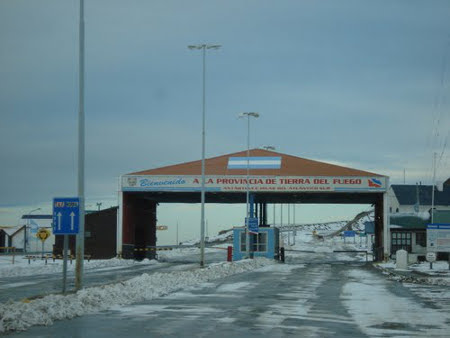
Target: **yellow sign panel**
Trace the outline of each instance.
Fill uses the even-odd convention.
[[[36,235],[40,240],[44,242],[51,234],[49,230],[45,228],[40,228],[37,233]]]

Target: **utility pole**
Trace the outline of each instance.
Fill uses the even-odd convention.
[[[85,125],[84,102],[84,19],[84,0],[80,0],[79,25],[79,104],[78,127],[78,196],[80,201],[79,212],[79,232],[76,236],[76,256],[75,279],[75,287],[77,291],[83,288],[84,242],[85,209],[84,188],[85,147]]]
[[[283,205],[281,202],[280,207],[280,225],[282,228],[283,224]]]
[[[203,81],[202,100],[202,150],[201,173],[201,210],[200,233],[200,267],[205,267],[205,196],[206,192],[205,183],[205,149],[206,139],[205,141],[206,127],[205,119],[206,113],[206,51],[210,49],[219,49],[222,45],[200,44],[198,45],[190,45],[187,47],[191,50],[202,50],[202,60],[203,70],[202,77]]]
[[[295,227],[296,224],[296,214],[295,212],[296,206],[295,202],[293,205],[293,223]]]
[[[436,158],[437,154],[435,151],[433,154],[433,173],[432,192],[432,198],[431,217],[431,223],[435,222],[434,221],[434,201],[436,178]]]
[[[276,206],[274,202],[273,207],[273,226],[275,226],[276,218],[276,213],[275,206]]]
[[[250,219],[250,186],[249,182],[250,164],[250,117],[259,118],[260,114],[256,112],[244,112],[239,115],[239,118],[247,118],[247,159],[246,192],[246,225],[245,229],[246,233],[246,255],[249,259],[251,254],[250,243],[249,223]]]
[[[177,247],[179,244],[179,236],[178,238],[179,232],[179,223],[177,219],[176,228],[176,243]]]

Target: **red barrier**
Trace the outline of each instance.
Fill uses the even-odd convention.
[[[232,262],[232,250],[233,250],[232,246],[228,246],[227,249],[227,260],[228,262]]]

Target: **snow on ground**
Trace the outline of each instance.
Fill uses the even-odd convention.
[[[162,262],[175,258],[178,258],[191,255],[199,255],[200,251],[198,247],[192,247],[188,248],[180,248],[164,251],[158,251],[158,260]],[[231,243],[221,243],[216,245],[212,248],[205,248],[205,254],[219,251],[216,249],[219,248],[224,250],[224,257],[226,257],[226,250],[225,252],[226,247],[232,245]]]
[[[221,234],[210,236],[205,237],[205,242],[206,244],[215,243],[220,243],[229,241],[230,243],[232,240],[232,229],[224,231]],[[197,245],[201,242],[200,241],[199,239],[190,239],[192,240],[187,240],[182,242],[182,245]]]
[[[437,261],[433,263],[433,269],[430,268],[430,262],[422,262],[414,264],[408,266],[408,270],[397,270],[395,261],[390,261],[374,265],[379,268],[392,279],[403,282],[416,283],[435,285],[445,285],[450,286],[450,276],[449,263],[446,261]]]
[[[449,275],[450,278],[449,262],[445,261],[437,261],[432,264],[432,270],[430,267],[430,263],[428,262],[423,262],[411,265],[410,267],[413,271],[417,271],[429,275],[433,276]]]
[[[27,276],[54,273],[61,273],[63,266],[63,260],[56,260],[48,259],[46,265],[45,260],[40,259],[30,260],[30,264],[24,256],[16,256],[14,264],[12,264],[11,256],[0,256],[0,278],[18,276]],[[125,267],[146,264],[158,264],[157,261],[146,259],[140,262],[129,260],[114,258],[113,259],[84,261],[84,269],[88,271],[92,269],[112,269],[118,267]],[[68,260],[67,271],[75,271],[75,259],[71,265]]]
[[[406,336],[410,337],[417,336],[422,337],[427,336],[444,337],[448,337],[448,313],[435,309],[429,308],[426,312],[420,304],[405,297],[399,297],[390,292],[381,278],[367,271],[361,270],[350,270],[349,277],[353,280],[344,286],[341,296],[344,304],[361,330],[370,337],[391,335],[398,336]],[[376,302],[370,301],[377,298]]]
[[[145,273],[138,277],[119,283],[83,289],[74,294],[65,295],[50,295],[27,302],[11,302],[4,304],[0,304],[0,332],[19,330],[24,330],[33,325],[51,325],[53,321],[71,318],[107,309],[115,305],[124,305],[153,299],[187,287],[255,269],[276,263],[275,261],[262,258],[250,260],[243,260],[238,262],[213,264],[203,269],[198,268],[186,271],[177,271],[169,273],[155,273],[150,275]]]
[[[317,253],[328,253],[333,254],[333,251],[341,251],[345,250],[364,251],[370,250],[371,246],[370,237],[360,237],[357,235],[353,238],[346,238],[339,236],[329,236],[343,227],[348,222],[333,222],[324,224],[312,224],[299,226],[289,231],[284,230],[281,234],[283,240],[283,244],[289,256],[293,256],[300,255],[302,251],[309,251]],[[339,253],[334,253],[334,260],[348,260],[348,255],[344,255]],[[365,255],[361,255],[359,259],[364,260],[366,259]],[[373,258],[369,255],[369,259]]]

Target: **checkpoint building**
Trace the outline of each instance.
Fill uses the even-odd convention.
[[[247,165],[249,165],[249,188],[252,195],[253,207],[260,226],[268,227],[267,204],[323,203],[332,204],[373,204],[375,209],[375,260],[381,260],[390,254],[387,192],[389,184],[389,177],[378,174],[326,163],[261,149],[252,149],[247,163],[247,151],[239,152],[205,159],[205,203],[246,203],[247,179]],[[120,177],[119,206],[117,229],[117,254],[125,258],[153,258],[156,254],[150,249],[156,245],[157,204],[162,203],[200,203],[200,197],[202,179],[201,174],[201,160],[194,161],[126,174]]]

